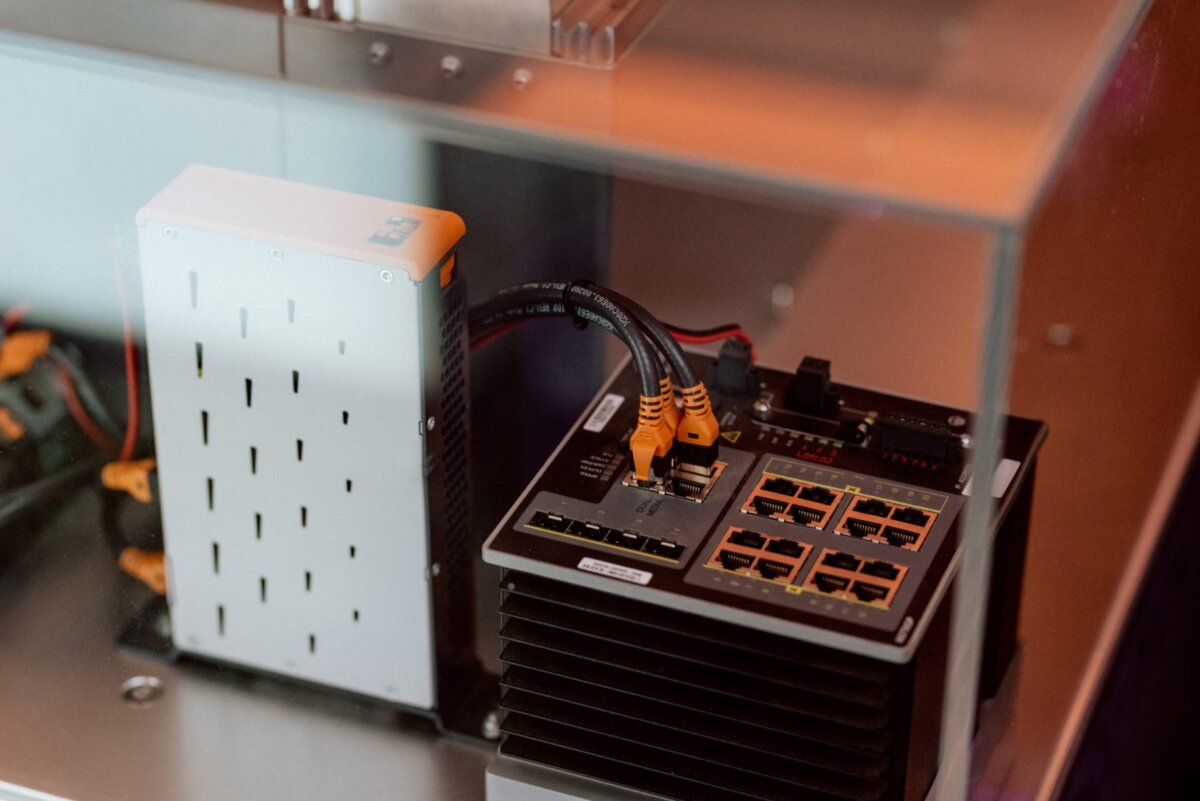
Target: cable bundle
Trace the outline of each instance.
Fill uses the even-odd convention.
[[[659,482],[680,460],[694,471],[710,473],[716,458],[719,429],[704,384],[696,378],[676,337],[695,342],[710,341],[731,336],[745,337],[739,326],[728,326],[704,332],[692,332],[666,325],[634,301],[614,291],[588,282],[534,282],[515,285],[470,309],[469,330],[472,348],[477,348],[530,319],[568,316],[581,325],[592,323],[618,337],[629,349],[641,389],[638,423],[630,439],[634,478],[641,483]],[[679,384],[683,398],[683,412],[675,403],[674,382]]]

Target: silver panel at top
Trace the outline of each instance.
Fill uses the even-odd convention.
[[[401,0],[359,0],[358,18],[361,22],[395,28],[443,39],[531,53],[550,54],[551,0]]]

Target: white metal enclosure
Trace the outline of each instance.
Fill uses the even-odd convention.
[[[137,215],[173,637],[180,650],[423,708],[433,708],[435,694],[427,498],[423,466],[423,379],[418,285],[395,249],[377,239],[396,217],[422,224],[404,204],[193,166]]]

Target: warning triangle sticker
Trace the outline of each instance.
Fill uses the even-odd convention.
[[[727,440],[732,444],[737,442],[739,440],[742,433],[740,430],[735,431],[725,431],[721,432],[721,437]]]

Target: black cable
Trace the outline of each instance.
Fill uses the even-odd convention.
[[[0,529],[29,511],[34,507],[61,493],[73,488],[87,479],[96,476],[105,460],[104,456],[94,456],[79,461],[54,473],[12,490],[0,496]]]
[[[499,327],[532,317],[567,315],[595,323],[619,337],[630,350],[644,397],[656,397],[660,392],[664,373],[657,355],[651,347],[639,322],[623,307],[589,285],[561,282],[534,282],[511,287],[471,309],[469,315],[469,337],[475,339]],[[570,306],[563,302],[569,297]]]
[[[680,345],[671,334],[669,328],[643,307],[628,297],[607,288],[595,286],[593,288],[599,291],[634,317],[646,335],[671,366],[679,386],[686,389],[697,385],[698,381]]]
[[[744,329],[739,323],[733,323],[702,329],[691,329],[666,323],[663,324],[669,331],[683,335],[693,337],[713,337],[733,331],[740,331]]]

